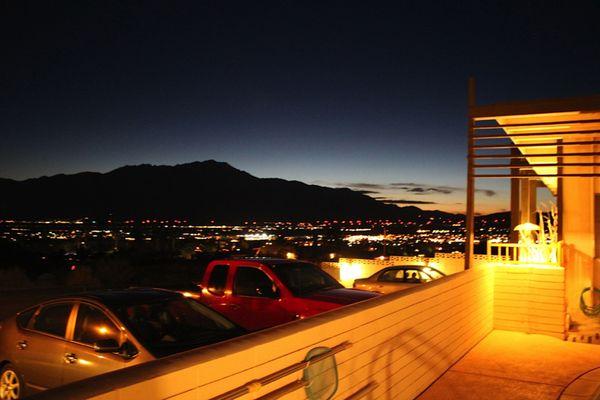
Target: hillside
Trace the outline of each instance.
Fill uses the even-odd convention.
[[[0,178],[0,218],[72,218],[87,217],[120,219],[137,218],[177,218],[200,222],[204,221],[237,222],[248,220],[258,221],[386,218],[393,219],[418,219],[433,215],[451,215],[439,212],[421,210],[416,207],[400,207],[378,201],[362,193],[345,188],[332,188],[273,178],[258,178],[235,168],[226,163],[211,160],[171,166],[138,165],[122,167],[107,173],[86,172],[69,175],[58,175],[18,181]]]

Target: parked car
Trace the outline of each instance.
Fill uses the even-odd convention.
[[[384,294],[417,286],[417,285],[443,277],[445,274],[431,267],[423,266],[393,266],[382,269],[368,278],[356,279],[353,285],[354,288],[366,290]]]
[[[254,331],[307,317],[353,303],[376,297],[378,295],[365,291],[345,288],[337,281],[314,264],[292,260],[259,258],[233,259],[211,261],[207,267],[200,283],[201,293],[199,300],[248,330]]]
[[[0,323],[0,399],[17,399],[32,393],[114,370],[138,364],[168,355],[232,338],[245,332],[242,328],[205,306],[176,292],[156,289],[131,289],[115,291],[101,291],[56,299],[31,307]]]

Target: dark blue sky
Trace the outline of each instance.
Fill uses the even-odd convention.
[[[464,209],[466,134],[466,84],[469,74],[477,77],[480,102],[594,94],[600,92],[600,2],[577,2],[385,2],[315,1],[241,2],[217,1],[100,1],[47,2],[7,1],[0,6],[3,61],[0,66],[1,114],[0,176],[17,179],[88,170],[104,172],[129,163],[173,164],[213,158],[262,177],[278,177],[335,186],[347,186],[374,191],[373,195],[410,201],[423,207],[459,211]],[[495,192],[480,192],[480,212],[506,208],[506,183],[483,182],[477,187]]]

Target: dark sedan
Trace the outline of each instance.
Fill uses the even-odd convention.
[[[31,307],[0,323],[0,399],[19,399],[25,395],[121,368],[138,364],[183,351],[229,339],[244,333],[242,329],[216,312],[176,292],[156,289],[130,289],[115,291],[101,291],[57,299]]]

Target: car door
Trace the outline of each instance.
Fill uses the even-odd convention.
[[[230,270],[230,266],[226,264],[218,264],[209,266],[206,272],[206,277],[202,291],[201,302],[218,312],[229,317],[233,307],[230,302],[231,292],[226,289],[230,284],[230,279],[229,274]]]
[[[94,348],[94,343],[108,339],[113,339],[120,346],[123,342],[123,334],[119,325],[102,310],[94,305],[82,302],[75,306],[75,323],[68,341],[65,345],[65,361],[63,365],[62,384],[65,384],[125,367],[125,360],[121,355],[110,353],[98,353]]]
[[[376,291],[383,293],[388,293],[407,288],[413,286],[406,281],[406,270],[402,268],[390,268],[383,272],[378,278],[377,282]]]
[[[36,391],[50,388],[61,385],[62,369],[65,359],[66,334],[73,307],[73,302],[58,302],[42,305],[27,324],[27,329],[19,329],[16,346],[18,350],[15,359],[15,364],[21,372],[28,387]]]
[[[295,319],[295,315],[284,307],[284,299],[281,298],[280,291],[274,282],[264,271],[257,267],[249,266],[237,266],[234,271],[231,301],[232,306],[231,319],[235,322],[249,330],[256,330],[277,325],[291,321]]]

